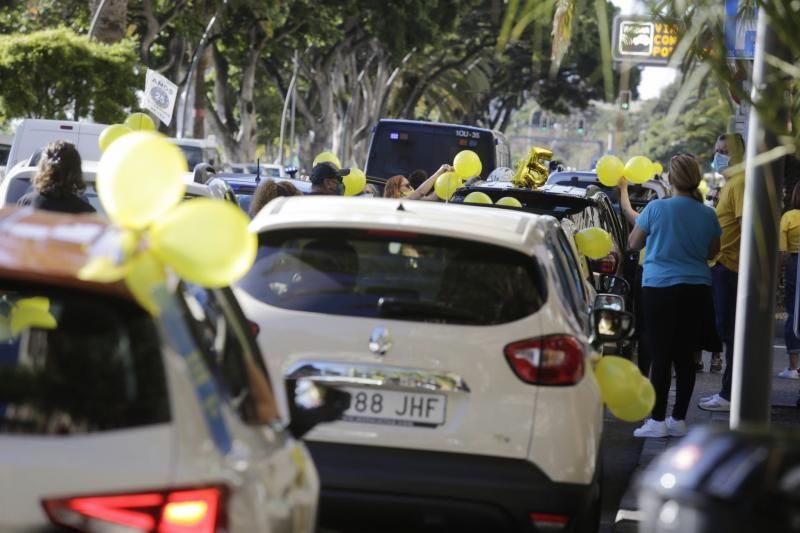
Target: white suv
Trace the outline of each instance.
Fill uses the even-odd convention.
[[[602,406],[598,388],[587,367],[596,353],[589,341],[593,291],[585,281],[572,246],[555,218],[508,210],[490,210],[473,206],[362,198],[301,197],[275,199],[250,224],[261,244],[253,270],[234,288],[245,314],[261,326],[260,344],[273,376],[283,374],[288,380],[306,378],[347,389],[352,400],[343,420],[313,430],[307,440],[322,480],[321,526],[339,529],[355,522],[366,528],[416,531],[432,525],[448,531],[534,531],[546,526],[575,531],[596,531],[599,508],[599,448],[602,429]]]
[[[73,216],[17,208],[0,210],[0,493],[0,531],[51,531],[54,524],[74,531],[282,533],[312,533],[315,527],[319,479],[306,450],[296,438],[315,423],[338,415],[348,404],[344,395],[302,381],[293,391],[294,426],[281,425],[269,379],[247,322],[229,289],[207,290],[175,282],[161,294],[161,316],[153,318],[137,305],[122,283],[97,283],[80,280],[77,274],[89,259],[90,250],[104,248],[110,254],[119,234],[95,215]]]

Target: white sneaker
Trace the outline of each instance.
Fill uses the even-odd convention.
[[[788,368],[778,374],[777,377],[779,378],[796,380],[800,379],[800,372],[796,369],[790,369]]]
[[[666,419],[666,427],[668,435],[672,437],[682,437],[686,435],[688,431],[687,426],[685,420],[681,420],[675,419],[671,416]]]
[[[656,438],[665,437],[668,435],[667,424],[663,421],[656,421],[650,418],[645,421],[643,426],[634,430],[634,437],[645,438]]]
[[[698,404],[699,408],[707,411],[728,412],[730,411],[730,401],[726,400],[717,394],[706,401],[702,401]]]
[[[711,394],[713,395],[705,396],[700,398],[698,403],[704,403],[708,402],[718,396],[718,394]]]

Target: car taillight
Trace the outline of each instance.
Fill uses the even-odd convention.
[[[593,272],[601,274],[609,274],[614,275],[617,271],[617,267],[619,263],[619,258],[617,252],[610,252],[608,255],[598,260],[594,260],[590,261],[590,268]]]
[[[536,527],[537,531],[560,531],[565,528],[569,521],[569,517],[565,515],[546,513],[534,513],[528,513],[532,524]]]
[[[515,374],[523,381],[530,384],[559,386],[576,384],[584,375],[584,349],[582,344],[574,337],[567,335],[553,335],[544,337],[515,342],[506,346],[504,350],[505,356]]]
[[[260,328],[258,324],[256,322],[250,321],[249,320],[249,324],[251,332],[254,338],[257,337],[260,332]]]
[[[224,486],[111,495],[45,499],[43,503],[47,515],[54,524],[71,528],[78,531],[116,531],[120,525],[132,531],[152,533],[212,533],[226,529],[224,509],[226,490]]]

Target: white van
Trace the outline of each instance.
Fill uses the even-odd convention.
[[[8,134],[0,133],[0,182],[5,174],[6,165],[10,151],[11,146],[13,139],[13,135]]]
[[[33,154],[53,141],[62,140],[72,143],[77,147],[82,159],[92,161],[99,161],[101,153],[98,144],[98,139],[101,133],[108,125],[104,124],[44,119],[24,119],[18,127],[10,151],[7,166],[8,170],[21,161],[28,162]],[[169,138],[176,145],[184,152],[190,169],[200,162],[208,162],[213,165],[219,163],[219,156],[214,143],[211,139],[183,139]]]

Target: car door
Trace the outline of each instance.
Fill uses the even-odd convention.
[[[560,281],[559,289],[569,308],[585,333],[589,334],[589,311],[591,303],[589,299],[589,293],[582,276],[582,271],[576,258],[572,247],[560,227],[552,232],[548,239],[548,244],[553,250],[557,272]]]

